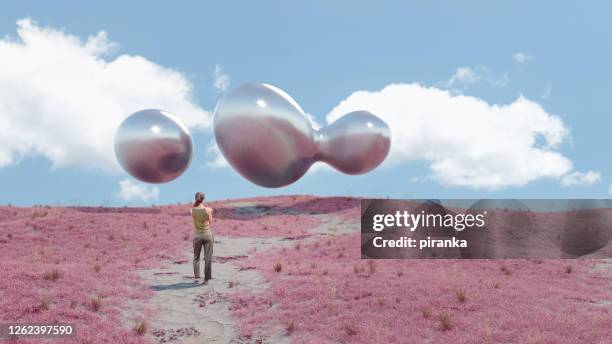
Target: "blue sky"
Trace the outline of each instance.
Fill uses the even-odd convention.
[[[168,104],[179,104],[169,112],[185,109],[187,121],[193,122],[195,157],[189,170],[176,181],[158,186],[158,195],[150,192],[150,198],[133,198],[128,204],[172,203],[191,200],[194,191],[202,190],[212,199],[281,194],[351,195],[404,198],[610,198],[612,175],[611,145],[607,135],[612,127],[612,116],[608,102],[612,88],[612,47],[607,43],[612,32],[608,16],[612,6],[603,2],[564,4],[552,1],[532,2],[443,1],[423,2],[308,1],[300,2],[263,1],[253,2],[192,2],[179,5],[108,1],[78,6],[73,2],[38,3],[25,1],[4,5],[0,14],[0,34],[7,43],[19,44],[16,21],[30,17],[36,26],[85,40],[103,30],[115,47],[99,59],[110,62],[122,55],[138,56],[177,73],[192,86],[189,102],[175,103],[183,94],[168,94]],[[282,189],[265,189],[252,184],[229,168],[211,166],[211,128],[197,119],[198,113],[210,113],[223,91],[214,87],[216,65],[229,79],[229,89],[247,82],[267,82],[283,89],[320,123],[335,117],[333,110],[357,91],[377,92],[392,84],[419,85],[429,94],[440,89],[449,106],[438,111],[437,121],[448,115],[458,119],[472,108],[452,105],[462,94],[487,105],[484,114],[471,125],[478,126],[500,107],[509,106],[523,96],[541,119],[546,119],[545,133],[554,135],[566,130],[561,141],[546,149],[555,153],[558,164],[549,168],[545,163],[503,161],[499,164],[516,170],[501,175],[503,179],[517,181],[479,185],[478,178],[462,183],[447,170],[435,170],[431,165],[444,166],[453,151],[429,149],[433,142],[445,146],[449,142],[426,138],[420,140],[424,146],[397,147],[392,159],[365,176],[348,176],[326,168],[311,171],[296,183]],[[127,200],[120,198],[120,182],[129,178],[125,173],[103,166],[104,159],[96,159],[97,147],[67,150],[68,156],[55,150],[25,149],[20,151],[10,139],[0,140],[0,151],[11,152],[12,161],[0,166],[0,203],[20,205],[39,204],[93,204],[124,205]],[[50,96],[65,100],[79,95],[61,93],[73,74],[39,86],[38,75],[54,64],[41,64],[40,68],[22,66],[69,53],[56,48],[31,60],[3,58],[0,46],[0,90],[14,99],[24,99],[28,104],[0,107],[0,125],[4,117],[12,125],[30,125],[45,133],[43,121],[21,121],[24,115],[6,109],[27,108],[39,102],[26,86],[58,88],[46,94],[40,105],[53,120],[66,114],[44,105]],[[402,136],[414,121],[410,112],[390,120]],[[379,94],[381,110],[389,106],[389,113],[404,107],[387,104],[400,96]],[[1,80],[13,70],[23,71],[29,82],[16,84],[15,79]],[[476,159],[474,164],[461,165],[472,176],[489,164]],[[142,104],[142,94],[129,90],[139,101],[117,94],[121,104]],[[524,120],[535,119],[518,108],[510,112]],[[454,149],[470,150],[461,144],[472,144],[468,137],[460,139]],[[513,151],[520,157],[524,149],[539,148],[540,141]],[[90,154],[100,164],[78,164]],[[52,134],[31,139],[47,144]],[[62,136],[80,133],[77,126]],[[556,128],[553,118],[561,120],[562,128]],[[537,132],[539,123],[526,125]],[[500,152],[499,159],[514,159]],[[173,78],[164,74],[160,82]],[[52,105],[63,102],[52,98]],[[451,136],[453,128],[445,128]]]

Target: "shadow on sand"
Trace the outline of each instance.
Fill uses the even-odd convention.
[[[177,283],[165,285],[155,285],[150,287],[155,291],[174,290],[188,289],[197,287],[201,286],[199,283],[195,282],[180,282],[182,283]]]

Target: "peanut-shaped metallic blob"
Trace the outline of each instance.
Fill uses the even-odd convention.
[[[380,164],[388,154],[390,146],[390,130],[387,124],[379,118],[366,111],[353,112],[342,117],[328,126],[318,130],[314,128],[298,104],[286,92],[267,84],[246,84],[237,88],[222,98],[217,104],[214,115],[214,133],[218,147],[231,166],[247,179],[256,184],[266,187],[280,187],[288,185],[300,179],[315,162],[322,161],[345,173],[352,174],[361,174],[369,172]]]

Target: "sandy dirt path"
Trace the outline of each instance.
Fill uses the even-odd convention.
[[[155,317],[148,322],[153,343],[247,343],[239,338],[230,314],[228,296],[231,293],[243,290],[255,291],[265,289],[267,284],[256,270],[241,270],[231,262],[254,253],[253,249],[263,250],[288,243],[276,238],[234,238],[215,236],[213,271],[213,278],[208,285],[202,285],[201,280],[195,281],[193,277],[192,258],[191,250],[186,250],[184,259],[166,269],[139,270],[139,274],[155,293],[150,303],[156,310]],[[269,342],[279,343],[284,341],[280,336]]]
[[[215,235],[213,270],[213,278],[207,286],[193,280],[192,252],[187,241],[183,260],[172,262],[168,268],[143,270],[138,272],[147,285],[155,292],[149,303],[156,310],[153,317],[147,320],[149,340],[155,343],[230,343],[235,344],[258,343],[288,343],[289,339],[280,325],[271,337],[263,338],[240,338],[238,332],[230,314],[230,302],[228,296],[236,292],[243,291],[256,292],[264,290],[269,286],[257,270],[241,270],[233,263],[256,252],[260,252],[273,248],[295,245],[295,241],[278,237],[266,238],[234,238]],[[357,224],[347,225],[346,221],[331,214],[317,215],[321,221],[320,225],[311,229],[311,235],[303,241],[317,240],[324,236],[344,234],[358,229]]]

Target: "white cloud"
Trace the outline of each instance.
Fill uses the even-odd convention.
[[[208,161],[207,160],[207,165],[212,167],[219,168],[230,167],[230,165],[222,154],[214,140],[212,140],[212,141],[208,147],[206,153],[207,156],[212,157],[212,159]]]
[[[198,106],[192,98],[192,85],[181,73],[154,63],[141,56],[121,55],[111,58],[107,57],[118,48],[118,44],[109,40],[103,31],[83,41],[67,33],[51,28],[39,26],[30,19],[22,19],[17,22],[17,37],[0,39],[0,54],[2,61],[0,65],[0,167],[16,164],[20,159],[30,156],[44,156],[52,162],[53,167],[75,166],[113,171],[120,170],[115,158],[113,148],[115,131],[125,117],[136,111],[149,108],[159,108],[171,112],[183,121],[188,128],[195,130],[210,127],[210,114]]]
[[[120,189],[116,196],[127,202],[132,201],[140,200],[145,202],[159,199],[159,188],[155,186],[150,186],[139,182],[135,182],[129,179],[125,179],[119,182]]]
[[[494,75],[486,66],[478,66],[474,67],[458,67],[455,72],[448,80],[440,82],[439,85],[444,88],[451,89],[453,92],[458,93],[472,85],[477,83],[482,82],[492,86],[503,87],[507,86],[509,82],[509,77],[507,72],[500,76],[498,75]]]
[[[561,185],[565,187],[576,185],[592,185],[601,180],[601,176],[599,172],[591,171],[585,172],[575,171],[564,176],[561,180]]]
[[[311,114],[306,112],[307,113],[304,113],[311,126],[315,129],[318,130],[322,127],[318,122],[315,117]]]
[[[390,125],[392,134],[391,151],[385,164],[422,160],[428,161],[432,178],[445,185],[465,186],[492,189],[510,186],[520,186],[541,178],[560,178],[572,170],[572,163],[558,151],[558,147],[568,138],[569,132],[559,117],[546,112],[540,105],[521,96],[508,105],[490,104],[479,98],[453,94],[448,91],[416,84],[392,84],[376,92],[356,91],[333,109],[326,117],[328,123],[351,111],[366,110],[378,115]]]
[[[229,88],[230,84],[230,78],[227,74],[223,72],[223,67],[217,64],[215,67],[213,75],[214,80],[213,83],[213,88],[214,88],[221,91],[225,91]]]
[[[447,87],[451,87],[459,83],[465,85],[473,84],[480,81],[481,77],[479,72],[471,68],[467,67],[459,67],[451,77],[445,83]]]
[[[528,62],[534,59],[535,58],[531,55],[527,54],[523,52],[518,52],[512,55],[512,56],[515,63],[520,64]]]

